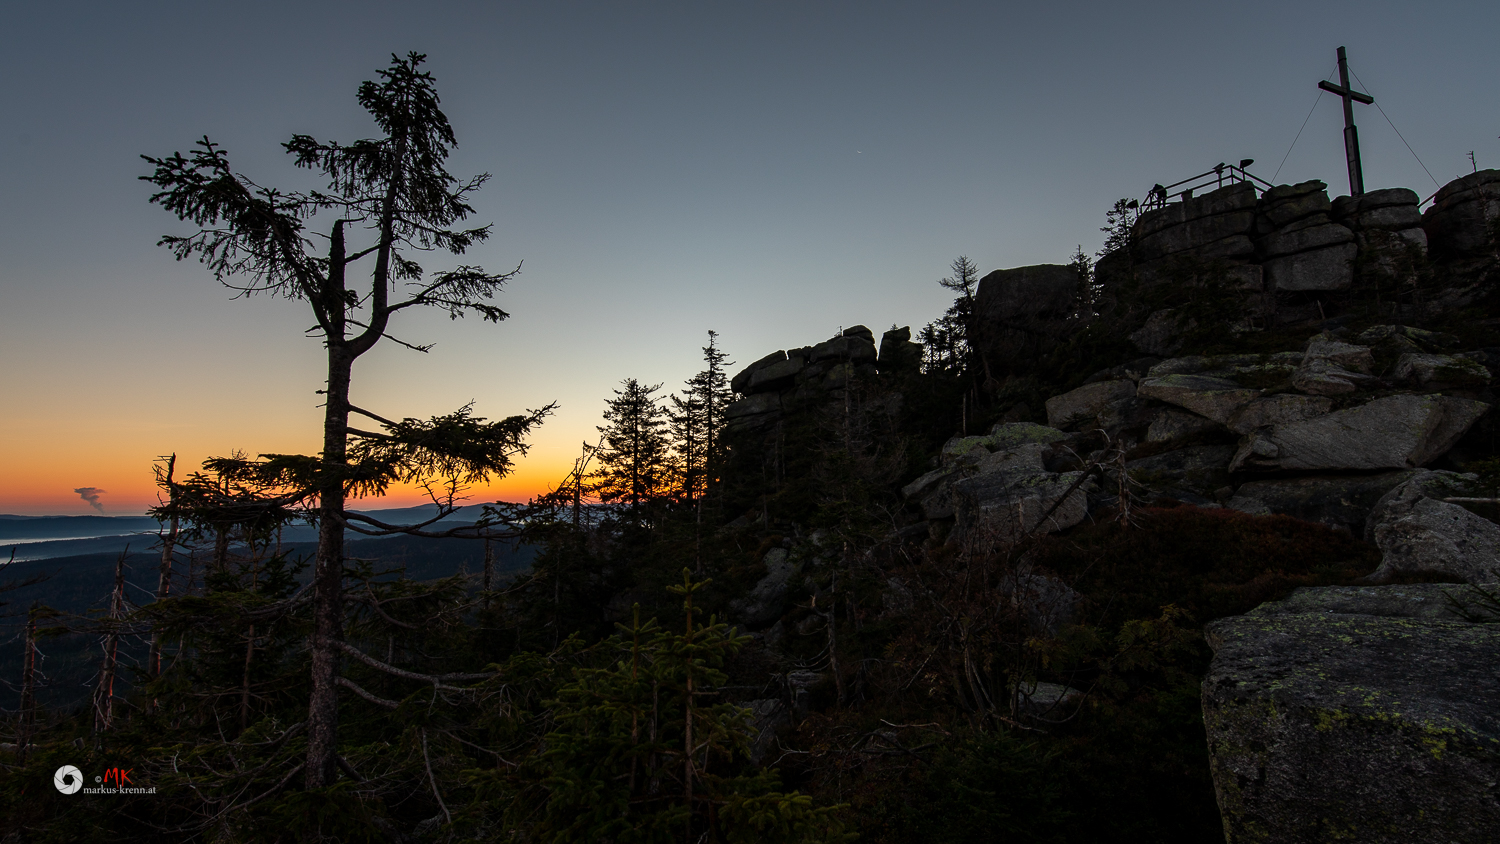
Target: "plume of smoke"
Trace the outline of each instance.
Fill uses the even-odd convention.
[[[105,513],[100,497],[106,490],[100,488],[90,487],[82,487],[74,490],[80,497],[101,514]]]

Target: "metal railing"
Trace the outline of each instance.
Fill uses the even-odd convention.
[[[1274,186],[1265,180],[1250,174],[1245,168],[1254,163],[1253,159],[1244,159],[1237,165],[1221,163],[1203,173],[1170,185],[1157,184],[1149,191],[1145,200],[1134,203],[1140,213],[1161,208],[1173,201],[1185,201],[1193,198],[1195,191],[1221,188],[1228,184],[1247,182],[1253,185],[1259,194]]]

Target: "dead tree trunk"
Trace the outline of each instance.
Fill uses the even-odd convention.
[[[170,520],[170,525],[160,536],[162,551],[156,600],[161,601],[166,599],[170,593],[173,561],[180,525],[179,518],[175,513]],[[161,637],[159,632],[153,631],[152,639],[148,658],[148,675],[155,678],[161,674]],[[169,504],[175,503],[172,488],[175,459],[175,453],[167,457],[167,466],[164,476],[164,485],[168,490]]]
[[[26,760],[35,718],[36,632],[35,606],[34,604],[26,626],[24,665],[18,719],[17,743],[19,760],[24,764]]]
[[[489,610],[493,575],[494,557],[492,540],[486,539],[484,543],[483,581],[484,601],[484,608]]]
[[[240,729],[242,733],[249,728],[249,704],[251,681],[251,669],[254,647],[256,640],[256,626],[252,623],[248,629],[245,655],[243,669],[240,708]],[[258,585],[258,562],[252,556],[251,592],[253,593]]]
[[[692,660],[688,660],[686,673],[685,696],[684,740],[684,797],[686,812],[684,835],[684,844],[690,844],[693,822],[694,777],[695,773],[693,755],[693,726],[695,705]],[[692,592],[688,591],[685,602],[685,609],[687,618],[685,644],[691,647],[693,640],[693,619]]]
[[[217,530],[215,538],[214,553],[212,564],[212,573],[221,574],[227,569],[231,527],[227,525],[220,525]],[[207,592],[208,581],[205,577],[205,592]]]
[[[102,734],[110,729],[113,716],[114,683],[117,671],[119,637],[118,626],[124,615],[124,567],[129,545],[117,558],[114,583],[108,616],[109,624],[103,643],[104,655],[95,696],[95,716],[94,731],[97,744],[102,738]]]

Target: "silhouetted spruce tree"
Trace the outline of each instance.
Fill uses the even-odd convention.
[[[954,302],[944,314],[919,332],[918,339],[925,347],[925,369],[930,372],[957,374],[970,373],[976,360],[972,341],[976,332],[975,322],[978,275],[977,267],[965,256],[960,256],[951,263],[951,275],[938,280],[939,285],[958,294]]]
[[[668,397],[668,432],[671,449],[670,463],[672,476],[671,485],[678,500],[690,505],[701,495],[703,488],[706,439],[703,408],[700,398],[689,388]]]
[[[662,385],[643,386],[634,377],[622,381],[622,389],[614,391],[616,397],[606,400],[605,420],[607,424],[598,428],[603,437],[596,458],[600,467],[595,474],[595,489],[602,502],[623,507],[616,520],[640,528],[650,528],[654,524],[667,497],[671,492],[667,411],[656,396]]]
[[[706,368],[690,378],[681,392],[671,397],[670,420],[675,482],[680,498],[690,504],[699,504],[717,480],[717,474],[723,463],[724,450],[723,435],[725,411],[732,399],[725,368],[727,355],[716,347],[717,332],[709,331],[709,344],[702,348]]]
[[[491,423],[473,416],[469,407],[429,420],[393,421],[350,404],[352,364],[389,334],[392,316],[410,308],[437,307],[454,319],[471,313],[496,323],[509,315],[488,301],[520,270],[494,274],[469,264],[429,274],[410,255],[428,250],[460,255],[489,236],[491,227],[453,228],[473,212],[468,199],[488,178],[487,174],[460,181],[444,167],[456,140],[421,54],[409,53],[360,86],[357,98],[377,124],[381,136],[345,144],[297,135],[283,145],[297,167],[317,171],[327,182],[325,191],[291,192],[265,187],[232,170],[225,150],[205,137],[189,156],[147,157],[155,172],[142,178],[159,189],[150,200],[200,228],[195,234],[161,238],[179,260],[196,256],[223,283],[242,294],[268,293],[306,301],[325,347],[327,374],[322,450],[318,456],[270,455],[235,468],[281,488],[284,498],[316,504],[319,535],[315,572],[305,779],[309,788],[323,788],[336,778],[338,661],[350,648],[343,641],[344,530],[359,520],[386,533],[395,528],[343,510],[347,495],[383,493],[391,483],[445,480],[449,508],[460,486],[510,472],[512,457],[526,450],[524,438],[550,411],[550,407]],[[348,423],[351,412],[371,418],[383,431],[359,430]],[[309,227],[316,219],[327,234],[314,235]],[[422,352],[429,348],[391,340]],[[363,284],[353,274],[367,271]]]
[[[1082,251],[1080,243],[1075,249],[1075,253],[1070,256],[1069,266],[1077,273],[1079,286],[1076,296],[1077,305],[1074,318],[1083,320],[1087,320],[1097,315],[1101,296],[1103,291],[1095,274],[1092,259]]]
[[[1106,213],[1106,224],[1099,230],[1106,234],[1105,242],[1095,257],[1102,258],[1118,250],[1128,248],[1132,241],[1132,225],[1140,213],[1134,200],[1123,198],[1116,201]]]

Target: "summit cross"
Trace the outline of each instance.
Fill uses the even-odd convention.
[[[1342,98],[1345,127],[1344,136],[1351,195],[1356,197],[1364,194],[1364,188],[1357,132],[1354,122],[1352,104],[1358,102],[1365,104],[1374,104],[1373,98],[1366,94],[1353,90],[1350,84],[1345,46],[1341,46],[1336,49],[1340,84],[1336,85],[1326,81],[1319,81],[1318,88],[1334,94]]]

